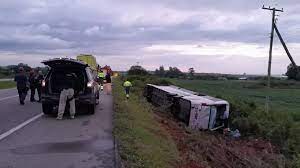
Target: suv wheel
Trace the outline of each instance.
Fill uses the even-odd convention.
[[[53,110],[53,105],[49,104],[44,104],[43,102],[42,107],[43,113],[47,115],[51,114]]]

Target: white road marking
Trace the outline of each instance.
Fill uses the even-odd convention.
[[[17,90],[17,88],[15,86],[14,88],[2,89],[0,89],[0,93],[1,93],[13,90]]]
[[[39,118],[44,114],[42,113],[39,114],[35,116],[30,119],[29,119],[17,126],[4,133],[0,135],[0,141],[8,136],[13,133],[27,125],[32,122]]]
[[[18,95],[13,95],[15,96],[4,97],[6,98],[0,98],[0,102],[1,101],[12,98],[18,97]]]
[[[0,81],[13,81],[15,79],[11,78],[9,79],[0,79]]]

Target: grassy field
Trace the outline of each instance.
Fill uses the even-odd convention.
[[[203,93],[213,96],[222,97],[230,97],[237,100],[244,100],[254,102],[261,108],[265,108],[265,102],[266,98],[267,90],[261,81],[230,81],[232,80],[225,81],[221,81],[217,80],[213,81],[203,80],[183,80],[171,79],[172,83],[179,86]],[[296,117],[300,115],[300,83],[295,82],[277,81],[279,82],[273,82],[274,89],[273,87],[270,92],[271,106],[271,111],[278,111],[285,112],[293,114],[295,120],[300,121],[300,118]]]
[[[115,110],[114,119],[114,134],[119,142],[120,154],[124,166],[130,168],[142,168],[165,167],[163,168],[173,167],[172,163],[178,159],[178,152],[175,143],[167,132],[159,126],[158,121],[154,119],[152,111],[152,106],[145,101],[140,95],[141,91],[136,87],[133,91],[129,100],[126,100],[121,81],[118,78],[113,81],[114,112]]]
[[[16,85],[14,81],[0,81],[0,89],[4,89],[16,87]]]

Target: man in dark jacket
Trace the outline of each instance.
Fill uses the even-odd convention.
[[[14,81],[17,83],[17,88],[19,96],[20,104],[23,105],[24,105],[24,102],[27,94],[28,88],[27,83],[28,85],[28,80],[25,74],[24,68],[22,67],[19,68],[19,73],[15,75]]]
[[[31,94],[30,95],[30,100],[31,102],[35,102],[36,101],[35,98],[36,81],[36,75],[34,71],[35,70],[31,70],[29,76],[29,81]]]
[[[41,102],[41,96],[42,82],[44,78],[43,73],[42,75],[42,71],[38,71],[36,77],[35,76],[35,81],[36,85],[35,86],[37,90],[39,99],[38,102]]]
[[[105,77],[106,82],[105,86],[106,90],[105,88],[107,94],[111,94],[111,89],[112,91],[111,84],[111,77],[110,73],[107,72],[106,76]]]

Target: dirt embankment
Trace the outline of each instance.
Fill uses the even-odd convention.
[[[284,167],[284,158],[274,146],[266,140],[258,139],[232,139],[231,137],[227,137],[219,133],[214,132],[200,131],[190,132],[185,128],[183,124],[178,122],[170,116],[158,112],[154,114],[156,118],[159,121],[161,126],[169,132],[176,143],[178,150],[180,153],[180,160],[173,164],[175,168],[204,168],[208,167],[223,168],[259,168],[265,168]]]

